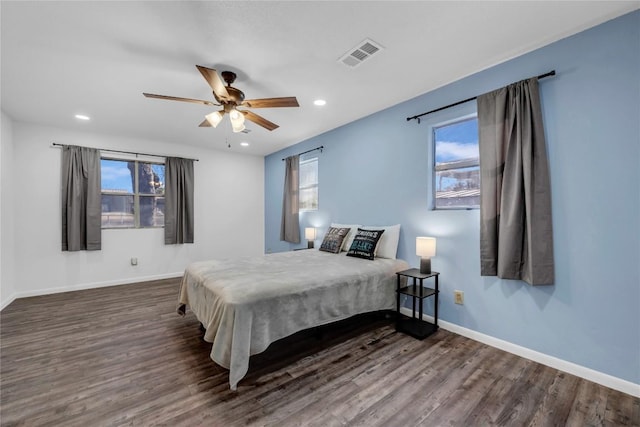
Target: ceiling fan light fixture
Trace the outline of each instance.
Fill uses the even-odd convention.
[[[241,112],[234,108],[230,111],[229,115],[232,127],[234,133],[242,132],[245,128],[244,124],[245,120],[245,116]]]
[[[220,111],[216,111],[205,116],[206,120],[215,128],[222,121],[223,115]]]
[[[244,124],[246,119],[270,131],[280,126],[249,110],[237,110],[236,106],[255,108],[300,107],[296,97],[261,98],[246,100],[244,93],[240,90],[231,86],[237,75],[230,71],[222,71],[223,82],[216,70],[198,65],[196,66],[209,85],[218,104],[208,101],[196,99],[152,94],[143,92],[144,97],[210,105],[218,105],[223,108],[219,111],[208,114],[198,127],[216,127],[222,121],[225,114],[229,113],[231,123],[234,132],[241,132],[248,133],[251,129],[246,129]]]
[[[234,108],[230,112],[230,120],[232,124],[239,125],[243,124],[245,120],[244,114],[241,113],[241,112]]]
[[[233,122],[231,122],[233,131],[234,133],[238,133],[244,131],[245,129],[245,125],[242,123],[237,124]]]

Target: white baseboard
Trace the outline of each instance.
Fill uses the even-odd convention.
[[[112,286],[123,285],[148,281],[157,280],[180,277],[183,275],[183,272],[178,272],[174,273],[169,273],[158,275],[129,278],[98,282],[86,283],[70,286],[21,292],[14,293],[7,301],[2,303],[0,310],[3,309],[16,299],[20,298],[45,295],[53,294],[72,291],[91,289]]]
[[[438,324],[441,328],[460,335],[533,361],[585,379],[593,382],[622,392],[636,397],[640,397],[640,384],[636,384],[589,368],[512,343],[442,320],[438,320]],[[412,313],[411,309],[402,307],[400,312],[411,317]],[[434,317],[423,315],[423,319],[432,323]]]
[[[16,293],[13,293],[9,298],[4,301],[0,302],[0,311],[1,311],[7,306],[13,302],[17,297]]]

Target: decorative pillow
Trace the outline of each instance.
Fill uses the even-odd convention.
[[[389,226],[368,226],[362,227],[362,229],[369,230],[376,230],[383,229],[384,233],[378,243],[375,255],[376,257],[385,258],[396,259],[400,230],[400,224]]]
[[[352,244],[347,254],[347,256],[357,257],[370,260],[374,259],[376,248],[381,237],[385,230],[365,230],[358,228]]]
[[[319,250],[334,253],[339,253],[344,241],[350,230],[350,228],[340,228],[330,227],[326,233],[323,240]]]
[[[343,242],[342,251],[348,251],[350,248],[354,238],[357,232],[357,229],[362,226],[359,224],[344,224],[332,223],[330,227],[339,228],[350,228],[350,232],[346,237]]]

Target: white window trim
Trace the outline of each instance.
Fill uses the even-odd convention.
[[[140,226],[140,197],[149,197],[153,195],[139,192],[139,178],[138,167],[139,163],[148,163],[161,165],[165,165],[165,161],[159,161],[157,157],[144,156],[144,159],[140,156],[134,156],[126,154],[109,153],[109,155],[101,155],[99,160],[106,160],[132,162],[132,161],[136,163],[134,178],[133,193],[122,193],[121,196],[133,196],[134,202],[134,212],[133,217],[134,221],[134,225],[130,227],[105,227],[101,225],[101,230],[130,229],[163,229],[165,225],[159,226],[148,226],[144,227]],[[101,187],[101,197],[105,194]]]
[[[430,203],[429,203],[431,210],[440,210],[444,211],[449,210],[478,210],[480,206],[446,206],[436,207],[436,174],[437,170],[445,170],[449,168],[436,168],[436,152],[435,129],[447,126],[453,124],[473,119],[477,119],[477,112],[472,112],[474,113],[454,117],[448,120],[436,123],[430,126],[429,127],[429,136],[431,148],[431,157],[430,161],[431,167],[431,182],[432,180]],[[461,167],[451,168],[452,169],[458,169]],[[477,166],[479,166],[479,158],[478,160]],[[475,166],[470,164],[468,167]]]
[[[316,162],[316,180],[315,184],[312,184],[307,186],[303,186],[299,185],[299,191],[308,189],[312,189],[314,188],[319,189],[319,172],[318,168],[319,164],[318,156],[306,158],[303,160],[299,160],[299,167],[306,163]],[[308,212],[317,211],[319,207],[319,195],[319,191],[316,191],[318,198],[316,201],[316,208],[308,209],[304,209],[299,207],[299,212]]]

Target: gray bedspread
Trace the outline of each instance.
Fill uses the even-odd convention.
[[[206,329],[204,340],[213,343],[210,358],[229,371],[230,388],[235,391],[238,383],[247,373],[250,356],[264,351],[272,342],[302,330],[347,318],[360,313],[395,308],[396,271],[407,269],[409,265],[403,260],[376,258],[372,261],[314,250],[302,250],[245,258],[196,262],[187,267],[182,280],[179,304],[187,304]]]

